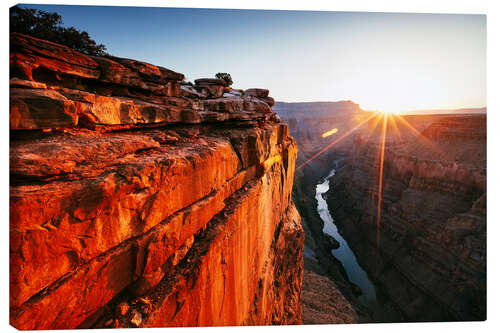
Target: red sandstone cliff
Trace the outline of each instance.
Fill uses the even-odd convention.
[[[182,84],[183,75],[161,67],[130,59],[89,57],[57,44],[13,33],[11,37],[10,123],[11,133],[10,160],[10,322],[18,329],[56,329],[73,328],[293,324],[302,322],[301,301],[303,233],[300,218],[291,199],[297,146],[270,107],[275,103],[266,90],[226,91],[219,80],[201,80],[192,85]]]

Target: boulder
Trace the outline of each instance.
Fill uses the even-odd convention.
[[[275,102],[273,98],[271,97],[265,97],[261,98],[258,98],[268,104],[270,107],[274,106]]]
[[[193,86],[187,85],[180,85],[181,95],[181,96],[189,98],[200,98],[202,99],[207,97],[208,95],[203,91],[197,91]]]
[[[142,80],[139,76],[138,72],[135,72],[116,61],[109,58],[93,56],[92,59],[97,62],[100,66],[101,72],[100,80],[106,82],[118,84],[127,86],[142,87]]]
[[[220,85],[196,85],[195,87],[197,91],[199,91],[201,94],[206,95],[209,97],[216,98],[222,97],[224,93],[224,86]]]
[[[212,98],[218,98],[223,96],[226,83],[223,79],[209,78],[195,79],[195,86],[196,90],[202,94]]]
[[[244,110],[247,111],[254,111],[262,113],[271,113],[272,111],[269,105],[266,103],[255,97],[245,95],[243,98],[244,102]]]
[[[132,316],[130,320],[130,323],[135,327],[139,327],[141,324],[143,319],[141,313],[136,310],[133,310],[132,312]]]
[[[269,90],[267,89],[254,88],[250,88],[250,89],[245,90],[245,95],[257,97],[261,98],[265,98],[268,97],[269,93]]]

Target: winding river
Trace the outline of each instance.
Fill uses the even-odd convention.
[[[323,196],[329,189],[329,179],[335,175],[335,169],[332,170],[316,187],[316,197],[318,204],[317,210],[321,218],[324,222],[323,232],[331,236],[337,240],[340,245],[339,248],[332,250],[332,254],[342,263],[349,279],[349,280],[360,288],[362,293],[357,299],[363,304],[368,305],[377,301],[376,296],[375,287],[368,277],[367,273],[360,267],[354,254],[345,239],[340,235],[332,217],[328,209],[327,203]]]

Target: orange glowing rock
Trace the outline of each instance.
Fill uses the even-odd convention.
[[[269,170],[274,164],[281,161],[281,156],[279,155],[275,155],[262,162],[261,164],[263,167],[265,171]]]
[[[286,124],[278,123],[270,105],[273,99],[267,95],[222,98],[216,101],[180,95],[180,81],[185,76],[164,68],[129,59],[89,57],[61,45],[14,33],[11,37],[10,146],[10,324],[19,329],[71,329],[76,328],[300,324],[302,320],[301,295],[304,235],[299,215],[291,199],[297,149]]]

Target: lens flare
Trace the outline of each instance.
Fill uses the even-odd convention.
[[[339,129],[335,128],[322,134],[322,137],[325,138],[334,134],[338,132],[338,130]]]
[[[315,154],[310,158],[300,165],[298,166],[296,170],[300,170],[301,169],[326,151],[351,134],[360,127],[375,117],[376,113],[372,113],[372,115],[363,120],[363,121],[354,127],[349,130],[340,137],[320,150],[320,151]]]

